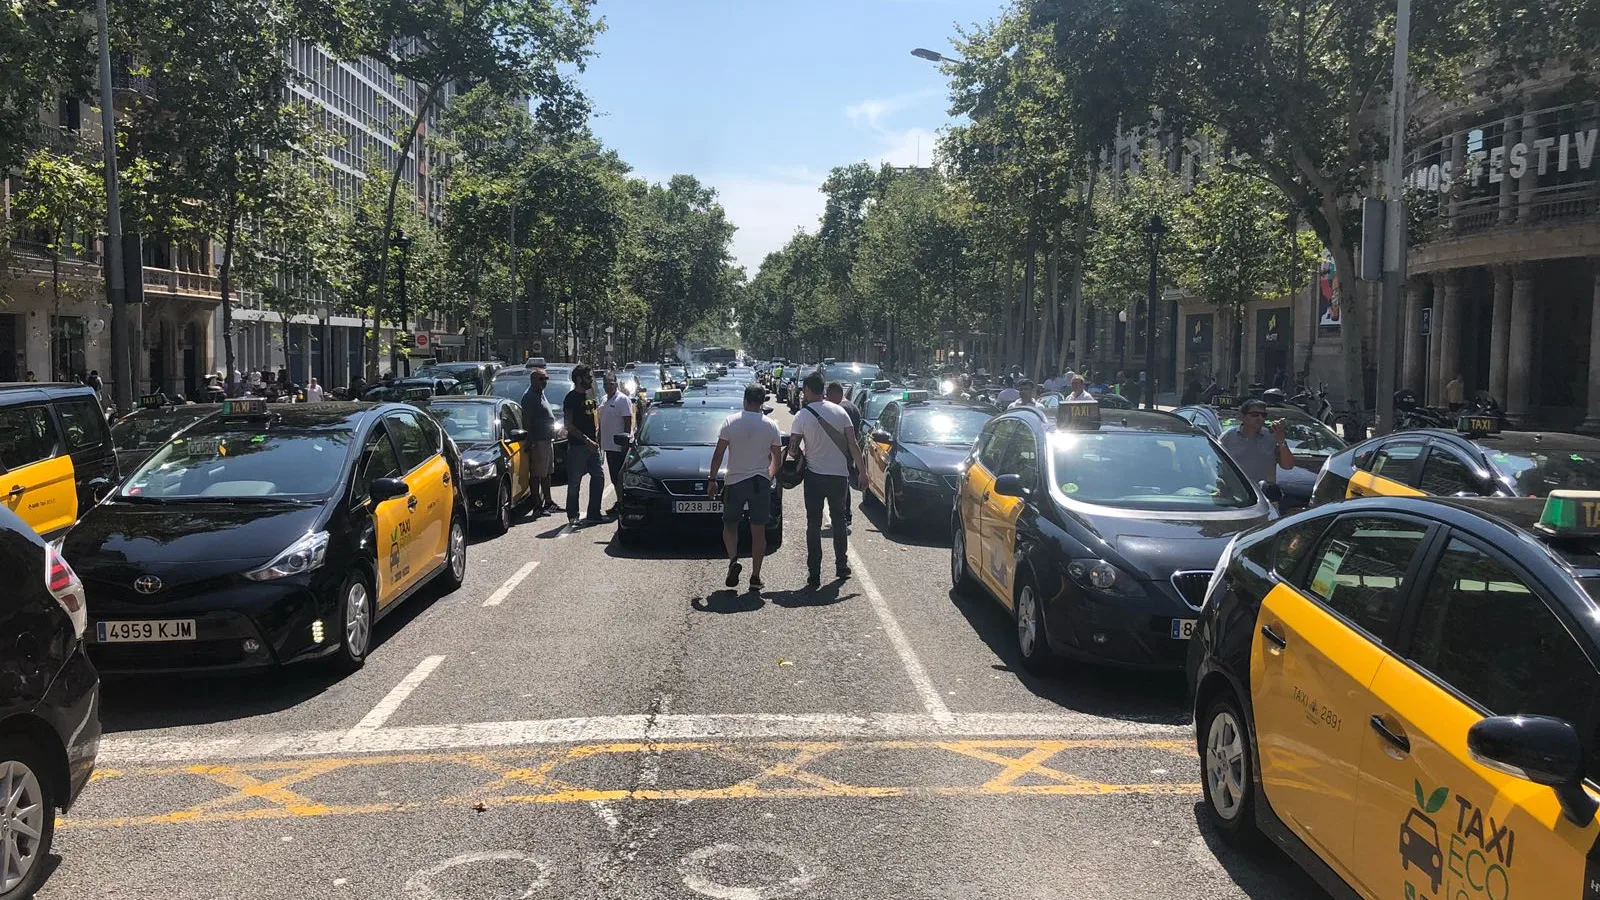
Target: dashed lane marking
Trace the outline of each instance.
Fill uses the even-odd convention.
[[[1195,759],[1195,746],[1188,738],[1097,737],[1059,740],[696,741],[631,741],[508,750],[353,756],[215,764],[128,767],[96,780],[63,828],[84,829],[360,815],[443,808],[664,801],[729,801],[774,799],[853,799],[1011,796],[1088,797],[1123,795],[1195,795],[1199,784],[1175,780],[1120,782],[1106,752],[1132,750],[1164,752],[1179,761]],[[633,782],[639,757],[662,758],[660,782],[647,788]],[[397,784],[415,785],[418,792],[397,801],[385,789]],[[195,804],[194,797],[221,787],[223,792]],[[178,797],[190,806],[163,809]],[[116,814],[130,808],[142,810],[137,816]]]
[[[404,678],[359,722],[345,734],[345,741],[358,741],[377,732],[419,686],[446,659],[442,654],[425,658]]]
[[[850,547],[847,552],[855,577],[859,580],[873,610],[879,619],[884,632],[900,659],[902,666],[920,698],[927,713],[937,721],[951,721],[952,715],[939,693],[921,660],[900,626],[854,547]]]
[[[500,605],[521,583],[539,565],[539,561],[530,561],[523,566],[509,578],[483,602],[482,607],[491,607]]]

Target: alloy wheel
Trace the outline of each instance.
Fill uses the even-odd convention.
[[[452,577],[458,581],[464,579],[466,562],[465,547],[465,530],[458,519],[452,522],[449,538],[449,564]]]
[[[1031,585],[1023,585],[1019,593],[1016,605],[1017,630],[1019,649],[1024,657],[1031,657],[1034,653],[1038,639],[1036,599]]]
[[[503,532],[509,529],[511,522],[511,511],[510,492],[506,483],[502,481],[499,488],[498,505],[497,513],[500,530]]]
[[[1239,815],[1245,800],[1245,752],[1243,732],[1231,711],[1223,710],[1213,716],[1207,735],[1205,769],[1212,806],[1220,818],[1230,821]]]
[[[0,812],[0,893],[9,892],[26,879],[40,860],[46,815],[54,812],[45,808],[43,791],[37,776],[29,766],[17,760],[0,761],[0,795],[3,799],[3,808]]]
[[[366,655],[371,635],[371,624],[367,588],[363,582],[356,580],[351,583],[346,595],[345,610],[345,637],[347,654],[353,659],[359,660]]]
[[[951,574],[953,585],[959,587],[965,579],[965,562],[964,531],[959,521],[957,521],[954,528],[952,537]]]

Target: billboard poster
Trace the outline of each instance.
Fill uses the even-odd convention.
[[[1319,268],[1318,282],[1319,326],[1336,328],[1340,326],[1342,313],[1339,278],[1333,258],[1330,254],[1325,256]]]

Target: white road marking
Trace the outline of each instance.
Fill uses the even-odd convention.
[[[822,866],[815,861],[802,858],[794,852],[769,843],[756,843],[743,846],[729,843],[719,843],[694,851],[682,858],[679,865],[685,887],[698,894],[718,900],[773,900],[798,894],[822,873]],[[720,867],[716,861],[719,857],[755,853],[777,857],[793,874],[760,886],[728,885],[712,877]]]
[[[262,734],[190,740],[132,736],[105,738],[100,745],[98,762],[103,766],[371,753],[386,753],[590,743],[689,740],[908,739],[950,737],[989,738],[1074,738],[1111,737],[1192,738],[1192,727],[1177,724],[1104,718],[1067,712],[1054,714],[953,714],[943,719],[920,713],[824,714],[689,714],[652,717],[642,714],[562,719],[391,727],[379,729]]]
[[[539,561],[530,561],[523,566],[509,578],[484,601],[483,607],[499,606],[523,580],[539,565]]]
[[[615,812],[608,801],[602,800],[590,801],[591,807],[613,837],[618,834],[621,824]]]
[[[346,733],[346,738],[353,740],[377,732],[411,694],[446,658],[442,655],[436,655],[425,658],[370,711],[365,717]]]
[[[952,715],[924,666],[875,583],[855,548],[849,547],[848,556],[854,575],[859,581],[891,644],[900,658],[903,668],[921,699],[926,712],[936,720],[949,721]]]
[[[453,868],[485,862],[507,862],[534,869],[534,874],[524,889],[516,895],[517,900],[527,900],[547,884],[552,870],[552,866],[541,858],[519,851],[511,850],[468,852],[418,872],[411,876],[405,884],[406,893],[416,900],[446,900],[447,896],[434,889],[430,883],[432,879]],[[452,893],[450,897],[458,896]]]

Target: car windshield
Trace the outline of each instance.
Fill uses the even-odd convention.
[[[675,446],[714,446],[718,441],[722,424],[733,413],[732,409],[717,407],[656,407],[645,416],[639,439],[640,445]]]
[[[666,369],[668,377],[674,381],[683,381],[688,377],[685,368],[681,366],[668,366]]]
[[[1269,421],[1282,417],[1285,424],[1285,440],[1292,452],[1298,455],[1328,457],[1345,449],[1349,445],[1328,427],[1313,419],[1283,416],[1277,411],[1269,411]],[[1235,412],[1220,417],[1223,430],[1237,426],[1241,421]]]
[[[520,401],[530,386],[529,377],[523,374],[514,377],[498,378],[493,382],[490,393],[493,396]]]
[[[429,405],[428,411],[441,425],[446,434],[458,443],[482,443],[496,440],[496,423],[498,418],[496,406],[485,402],[458,403],[434,403]]]
[[[956,407],[913,408],[905,409],[901,418],[897,437],[903,443],[939,444],[969,446],[975,439],[992,416],[981,410]]]
[[[267,423],[220,422],[200,425],[162,447],[131,475],[119,490],[119,497],[171,501],[246,498],[320,499],[332,493],[338,484],[353,434],[349,425],[289,428],[270,427]]]
[[[1560,450],[1553,448],[1537,450],[1499,451],[1489,448],[1489,459],[1496,469],[1509,477],[1519,495],[1533,497],[1543,497],[1553,490],[1600,490],[1600,452],[1585,450]]]
[[[870,421],[876,421],[881,415],[884,409],[891,403],[900,399],[901,395],[897,393],[871,393],[866,396],[860,411],[864,419]]]
[[[414,376],[419,378],[448,379],[458,381],[465,385],[470,385],[476,389],[480,388],[479,369],[475,366],[460,367],[428,366],[415,371]],[[480,392],[474,389],[474,393]]]
[[[136,450],[157,447],[167,442],[173,435],[215,412],[214,408],[175,412],[162,412],[150,414],[134,414],[116,423],[111,430],[114,448],[120,450]]]
[[[833,363],[825,366],[823,372],[826,382],[839,381],[847,383],[854,383],[877,378],[880,370],[879,366],[861,363]]]
[[[1051,435],[1052,483],[1070,500],[1128,509],[1197,511],[1249,507],[1256,502],[1256,494],[1239,471],[1204,434],[1129,432],[1058,432]]]
[[[639,387],[651,392],[653,392],[661,387],[662,381],[654,372],[636,372],[634,376],[638,383]]]
[[[545,392],[545,397],[548,403],[558,408],[562,406],[568,393],[574,389],[573,382],[565,380],[552,380],[546,383]]]

